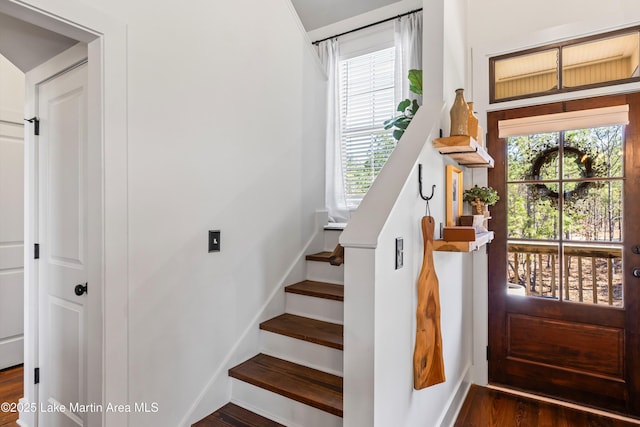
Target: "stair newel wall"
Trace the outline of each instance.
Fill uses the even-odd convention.
[[[423,246],[420,220],[425,214],[425,202],[419,197],[417,163],[423,163],[423,183],[429,186],[436,183],[435,197],[429,204],[437,225],[445,219],[444,171],[446,162],[431,146],[432,139],[437,137],[443,105],[423,106],[343,233],[339,241],[345,248],[345,292],[344,315],[345,319],[344,360],[344,424],[353,427],[399,425],[407,426],[430,425],[445,425],[464,397],[468,384],[468,374],[472,363],[471,284],[471,255],[443,253],[434,253],[435,268],[440,281],[441,317],[446,382],[418,391],[413,389],[413,351],[415,339],[417,295],[416,285],[422,262]],[[404,267],[395,268],[395,238],[404,238]]]

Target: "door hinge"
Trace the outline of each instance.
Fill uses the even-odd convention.
[[[34,384],[39,384],[40,380],[40,368],[35,368],[34,371]]]
[[[29,119],[25,119],[25,121],[29,122],[34,124],[34,135],[39,136],[40,134],[40,121],[38,117],[36,116],[32,117],[34,118]]]
[[[487,346],[486,349],[486,360],[488,361],[490,358],[490,353],[489,346]]]
[[[40,248],[38,243],[34,244],[34,259],[39,259],[40,257]]]

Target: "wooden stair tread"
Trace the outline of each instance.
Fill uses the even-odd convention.
[[[343,350],[343,325],[318,320],[291,314],[285,313],[260,324],[260,329],[325,346],[341,350]]]
[[[325,262],[329,263],[329,259],[331,255],[332,252],[327,251],[323,251],[315,254],[306,255],[306,260],[310,261],[314,261]]]
[[[338,376],[263,354],[259,354],[228,371],[230,376],[297,401],[341,417],[343,413],[343,378]]]
[[[322,282],[306,280],[301,282],[291,285],[285,287],[285,292],[321,298],[339,301],[344,301],[344,286],[342,285]]]
[[[285,426],[254,413],[232,403],[229,403],[203,419],[192,425],[192,427],[285,427]]]

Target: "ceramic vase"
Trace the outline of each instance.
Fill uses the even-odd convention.
[[[469,135],[468,130],[468,124],[469,108],[463,96],[464,89],[461,88],[456,90],[456,96],[450,111],[451,127],[450,136],[465,136]]]
[[[475,116],[473,110],[473,102],[468,102],[468,110],[469,108],[468,115],[468,135],[477,141],[478,141],[478,120]]]

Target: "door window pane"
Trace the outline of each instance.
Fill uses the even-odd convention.
[[[539,297],[558,299],[560,291],[559,282],[560,277],[559,268],[559,247],[558,243],[536,242],[508,242],[508,294],[515,295]]]
[[[563,174],[566,179],[622,177],[624,164],[623,139],[624,126],[620,125],[574,130],[565,132]]]
[[[509,239],[557,240],[559,236],[559,229],[560,219],[557,205],[547,192],[558,194],[558,184],[508,184],[508,235]],[[545,188],[542,191],[538,186]]]
[[[554,299],[567,302],[598,304],[614,307],[623,306],[622,267],[624,168],[624,126],[608,126],[603,127],[511,137],[507,139],[507,164],[508,281],[510,294]]]
[[[587,181],[563,183],[565,202],[565,207],[563,213],[563,229],[564,239],[569,241],[622,242],[622,221],[623,205],[622,201],[623,191],[623,181],[619,180],[592,182]]]
[[[508,151],[507,155],[508,159],[507,169],[508,181],[518,181],[534,179],[551,180],[558,178],[558,158],[557,153],[559,145],[559,132],[545,133],[510,137],[508,141]]]

